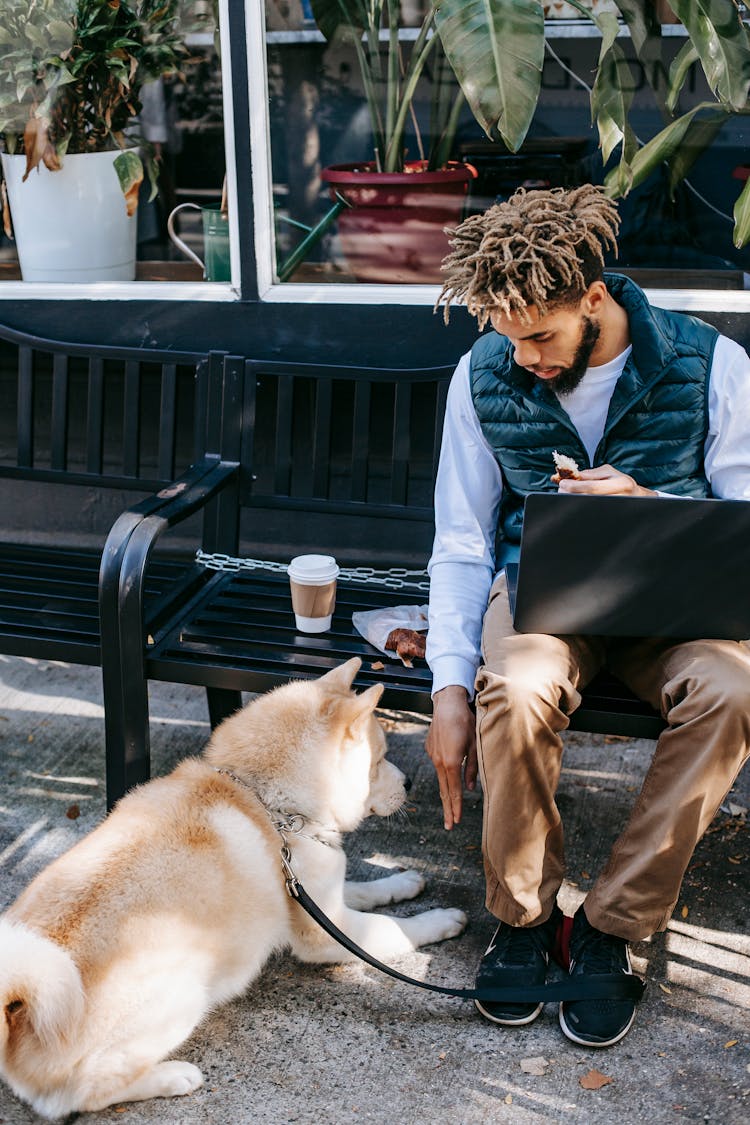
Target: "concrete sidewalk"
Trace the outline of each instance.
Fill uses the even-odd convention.
[[[486,1024],[470,1005],[407,987],[365,966],[303,967],[286,955],[274,959],[246,995],[214,1012],[177,1054],[202,1068],[206,1084],[191,1097],[120,1106],[78,1120],[135,1125],[285,1125],[347,1125],[361,1121],[404,1125],[562,1122],[591,1123],[692,1122],[743,1125],[750,1120],[750,827],[742,809],[750,805],[750,769],[746,771],[695,854],[669,931],[635,947],[635,967],[650,983],[633,1031],[618,1047],[598,1052],[579,1049],[562,1037],[553,1005],[528,1029],[505,1030]],[[0,873],[0,907],[5,907],[38,870],[90,830],[103,817],[103,718],[99,670],[0,656]],[[471,916],[465,935],[400,960],[399,970],[440,983],[469,986],[493,926],[484,909],[480,845],[481,796],[470,794],[464,822],[451,834],[443,832],[433,770],[424,753],[425,721],[384,711],[392,758],[413,779],[406,818],[369,822],[346,842],[354,877],[366,878],[394,865],[414,866],[426,874],[429,886],[418,901],[395,908],[407,913],[435,905],[460,906]],[[654,744],[650,742],[570,734],[558,802],[567,828],[569,876],[561,904],[572,913],[598,872],[634,798]],[[154,772],[165,773],[182,755],[200,750],[208,735],[204,695],[200,690],[156,684],[152,692]],[[40,1119],[0,1086],[0,1125],[30,1125]],[[598,1090],[584,1088],[580,1081],[594,1068],[608,1079]]]

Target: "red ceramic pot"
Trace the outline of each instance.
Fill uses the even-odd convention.
[[[329,186],[331,198],[343,197],[350,206],[339,214],[338,223],[342,249],[349,269],[358,281],[394,283],[435,283],[441,280],[440,263],[450,249],[444,227],[457,225],[461,220],[469,183],[478,174],[471,165],[453,162],[438,171],[427,171],[425,161],[409,162],[402,173],[378,173],[373,163],[337,165],[323,169],[321,177]]]

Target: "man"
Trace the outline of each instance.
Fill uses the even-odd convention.
[[[436,538],[430,563],[431,585],[427,657],[433,672],[434,715],[426,746],[437,772],[446,829],[461,820],[462,780],[473,790],[479,767],[484,796],[483,845],[488,908],[500,921],[476,976],[479,986],[542,984],[562,916],[555,900],[564,872],[562,825],[554,798],[561,766],[561,737],[582,688],[604,663],[668,719],[630,819],[594,886],[572,920],[571,973],[577,977],[630,971],[628,944],[667,927],[690,856],[748,755],[750,743],[750,653],[740,642],[515,634],[511,624],[502,564],[518,552],[523,501],[528,492],[553,489],[588,494],[707,496],[750,499],[750,362],[742,348],[694,318],[653,308],[637,286],[623,277],[603,277],[603,252],[616,244],[618,210],[595,186],[570,190],[519,191],[509,200],[463,222],[454,233],[439,302],[463,301],[482,327],[493,326],[460,362],[450,387],[436,491]],[[569,1000],[560,1005],[560,1024],[567,1038],[589,1047],[606,1047],[622,1039],[634,1020],[635,1000]],[[537,1018],[542,1004],[477,1003],[483,1016],[499,1025],[523,1025]],[[553,478],[555,449],[581,465],[580,479]]]

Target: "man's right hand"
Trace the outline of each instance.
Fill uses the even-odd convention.
[[[465,689],[457,685],[450,685],[437,692],[433,699],[433,716],[426,742],[426,749],[436,770],[444,815],[444,824],[447,831],[460,822],[462,810],[463,779],[470,790],[475,788],[477,775],[477,760],[475,716]]]

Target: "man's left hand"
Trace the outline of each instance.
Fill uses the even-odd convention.
[[[607,464],[590,469],[580,470],[579,478],[567,478],[560,480],[558,488],[559,492],[584,494],[641,496],[656,496],[655,492],[640,485],[630,476],[621,472]]]

